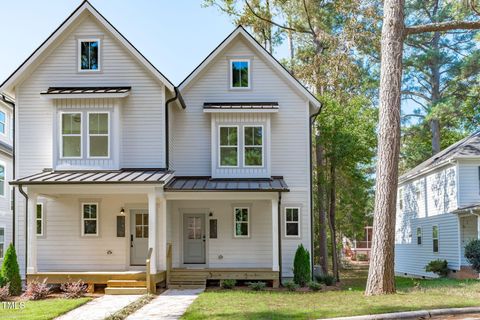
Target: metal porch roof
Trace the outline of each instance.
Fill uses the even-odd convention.
[[[194,176],[190,177],[175,177],[172,179],[165,185],[164,190],[168,192],[197,191],[229,191],[240,192],[244,191],[249,192],[253,191],[258,192],[288,192],[289,190],[287,185],[282,177],[273,177],[265,179],[213,179],[210,177],[205,177]]]

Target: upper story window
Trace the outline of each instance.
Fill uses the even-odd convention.
[[[82,113],[61,113],[61,154],[62,158],[82,158]]]
[[[91,112],[87,114],[89,118],[88,125],[88,138],[89,150],[88,154],[90,158],[109,158],[109,112],[95,113]]]
[[[244,166],[249,167],[263,167],[263,126],[244,126]]]
[[[0,133],[2,134],[6,134],[6,114],[2,111],[0,111]]]
[[[230,89],[243,88],[250,88],[250,60],[246,59],[238,59],[230,61],[230,72],[231,76],[230,83]]]
[[[220,126],[219,129],[219,163],[220,167],[238,167],[238,126]]]
[[[78,39],[79,47],[79,64],[78,68],[80,72],[83,71],[100,71],[100,39]]]

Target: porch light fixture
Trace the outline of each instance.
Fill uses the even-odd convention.
[[[122,207],[120,211],[120,214],[123,215],[125,214],[125,211],[123,207]]]

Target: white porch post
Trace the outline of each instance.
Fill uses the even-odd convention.
[[[28,192],[28,201],[27,205],[28,209],[27,244],[27,267],[26,274],[33,274],[37,272],[37,255],[36,218],[36,207],[38,195],[32,192]]]
[[[477,239],[480,240],[480,215],[478,214],[476,215],[477,219]]]
[[[157,274],[157,245],[156,247],[157,241],[157,213],[156,198],[156,194],[153,190],[153,192],[148,193],[148,221],[149,225],[148,234],[148,247],[153,249],[150,261],[150,270],[151,274]]]
[[[271,200],[272,212],[272,271],[279,271],[279,262],[278,264],[279,256],[279,252],[278,241],[279,237],[278,230],[278,224],[280,223],[278,220],[278,204],[276,199],[272,199],[274,200]]]
[[[158,268],[163,271],[167,270],[167,227],[166,229],[167,221],[167,202],[166,198],[161,196],[159,206],[158,237],[159,237],[158,242],[158,247],[159,261]]]

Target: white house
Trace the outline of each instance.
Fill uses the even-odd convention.
[[[241,27],[235,29],[177,88],[159,71],[94,8],[86,1],[0,86],[0,90],[16,98],[16,179],[12,184],[18,187],[17,202],[17,239],[21,268],[27,279],[46,278],[52,283],[81,278],[93,288],[95,284],[108,284],[107,292],[140,292],[158,283],[170,286],[204,286],[206,281],[233,278],[241,280],[267,280],[278,286],[279,278],[292,276],[293,256],[300,243],[311,250],[311,182],[309,133],[311,117],[319,111],[320,103]]]
[[[464,256],[464,247],[470,240],[480,238],[480,133],[479,131],[447,148],[400,177],[398,187],[395,257],[395,270],[398,274],[430,277],[436,275],[425,271],[425,267],[430,261],[438,259],[446,259],[455,277],[478,277],[478,274],[474,274]]]

